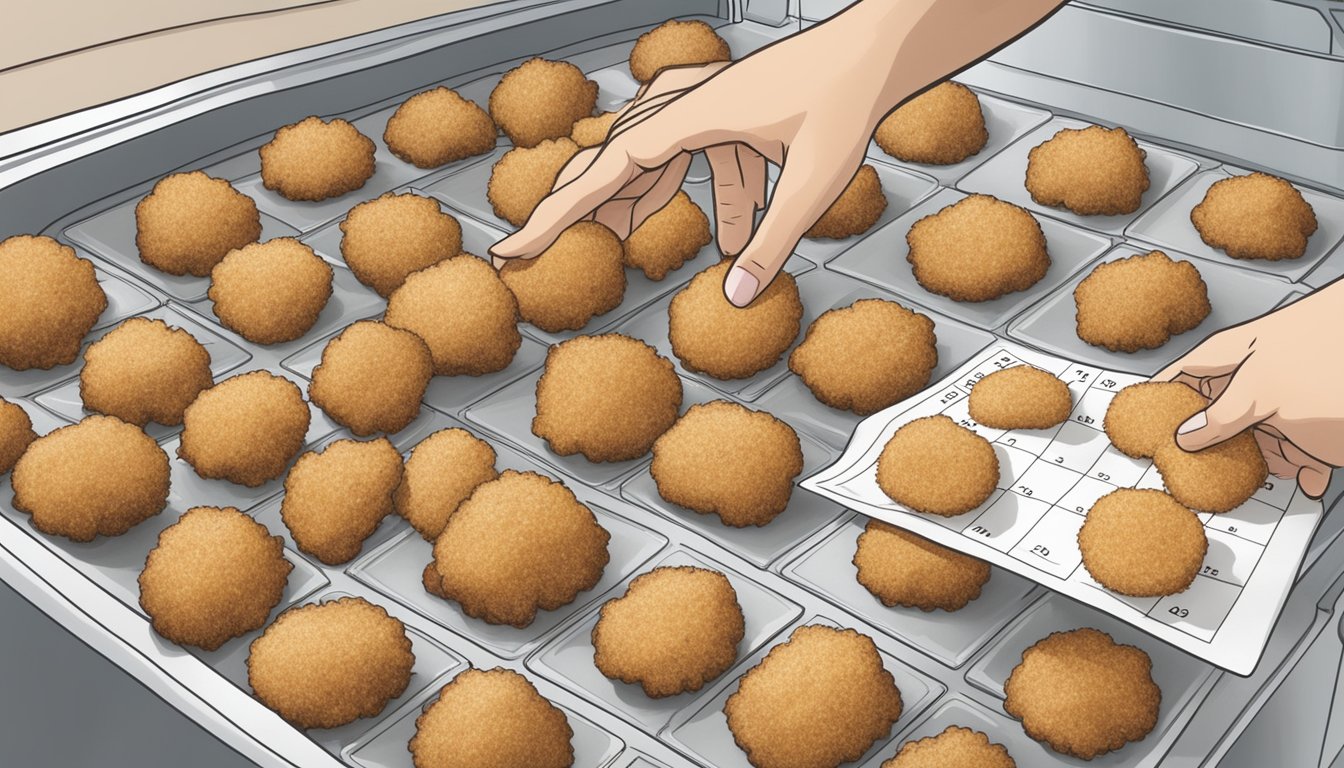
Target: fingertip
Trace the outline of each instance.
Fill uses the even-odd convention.
[[[727,300],[736,307],[745,308],[755,299],[759,292],[761,285],[760,280],[748,270],[738,265],[734,265],[726,275],[724,283],[724,290]]]
[[[1329,470],[1322,470],[1316,467],[1306,466],[1300,469],[1297,474],[1297,481],[1299,486],[1308,497],[1318,501],[1325,493],[1329,485],[1331,474]]]

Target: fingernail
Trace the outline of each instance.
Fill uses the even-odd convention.
[[[759,287],[759,281],[754,275],[741,267],[734,266],[730,271],[725,282],[725,293],[730,303],[738,307],[745,307],[755,298]]]
[[[1201,411],[1188,419],[1178,427],[1177,434],[1184,435],[1207,427],[1207,417],[1205,412]]]
[[[511,235],[495,243],[486,250],[491,257],[500,258],[511,258],[517,255],[514,249],[510,247],[510,242],[516,239]]]

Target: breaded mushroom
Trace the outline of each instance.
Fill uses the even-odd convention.
[[[201,392],[213,385],[210,354],[187,330],[168,326],[163,320],[135,317],[127,320],[87,348],[80,374],[80,395],[85,408],[140,426],[152,421],[165,425],[181,425],[185,410]]]
[[[563,137],[543,141],[532,147],[515,147],[504,154],[493,166],[486,193],[495,214],[516,227],[523,226],[541,200],[550,194],[560,172],[579,150],[579,146],[570,138]]]
[[[433,560],[424,572],[425,587],[433,594],[459,603],[464,613],[492,624],[505,624],[520,628],[530,625],[539,610],[553,610],[573,602],[578,594],[596,586],[609,560],[607,547],[610,536],[593,514],[564,484],[535,473],[506,470],[496,479],[480,485],[454,512],[434,544]]]
[[[1086,571],[1101,585],[1120,594],[1137,597],[1158,597],[1176,594],[1186,590],[1194,581],[1207,554],[1208,544],[1203,525],[1197,516],[1167,493],[1150,489],[1119,488],[1103,496],[1094,503],[1076,537]]]
[[[439,536],[458,507],[482,484],[498,478],[498,473],[495,467],[496,455],[490,444],[459,427],[436,431],[416,445],[405,463],[404,472],[393,498],[394,510],[428,541],[432,542]]]
[[[775,365],[799,334],[803,307],[795,279],[789,272],[781,271],[764,291],[747,307],[740,308],[728,302],[723,289],[725,277],[732,265],[729,260],[706,269],[694,277],[687,286],[675,295],[669,305],[669,339],[673,352],[688,370],[707,374],[719,379],[739,379],[748,377]]]
[[[730,401],[719,400],[693,406],[654,443],[651,474],[663,499],[702,514],[715,514],[729,527],[765,526],[786,509],[793,490],[793,481],[805,467],[800,442],[792,427],[765,411],[754,411]]]
[[[236,508],[193,507],[159,535],[157,544],[149,553],[139,577],[140,603],[158,634],[172,642],[214,651],[231,639],[263,627],[271,611],[279,604],[293,566],[285,557],[282,538]]]
[[[574,765],[573,732],[564,712],[539,694],[527,678],[509,669],[497,668],[484,671],[472,668],[458,674],[439,694],[416,720],[416,733],[409,743],[414,768],[570,768]]]
[[[957,611],[979,597],[983,586],[989,580],[991,571],[988,563],[940,545],[918,535],[877,520],[870,520],[858,538],[852,562],[857,569],[857,581],[887,607],[900,606],[917,608],[925,612],[934,610]]]
[[[1161,347],[1173,336],[1194,329],[1212,312],[1206,285],[1194,263],[1184,260],[1174,261],[1163,252],[1157,250],[1097,265],[1074,289],[1077,335],[1082,341],[1114,351],[1130,352]]]
[[[867,164],[861,166],[840,195],[811,227],[803,235],[808,238],[841,239],[864,233],[876,223],[887,206],[887,200],[878,175],[873,165]]]
[[[1268,477],[1267,463],[1252,430],[1248,429],[1223,442],[1194,452],[1187,452],[1173,441],[1159,447],[1154,455],[1154,463],[1171,495],[1183,505],[1200,512],[1223,513],[1237,508],[1251,498],[1264,484]]]
[[[252,342],[265,345],[283,343],[300,338],[313,327],[332,294],[333,269],[307,245],[293,238],[277,238],[264,243],[249,245],[232,252],[213,269],[208,295],[213,303],[213,311],[223,325]]]
[[[456,91],[441,86],[414,95],[400,105],[387,123],[383,138],[391,152],[399,158],[420,168],[428,169],[491,151],[495,147],[497,130],[489,115],[474,102],[460,96]]]
[[[418,416],[425,391],[433,374],[433,358],[427,345],[416,334],[375,321],[360,321],[349,326],[326,345],[308,388],[309,398],[330,418],[360,436],[381,432],[391,434],[401,431]]]
[[[987,142],[988,134],[979,99],[973,91],[954,81],[945,81],[910,100],[884,118],[875,131],[874,140],[885,153],[906,162],[940,165],[949,165],[961,162],[981,151]]]
[[[975,383],[968,400],[969,414],[973,420],[986,426],[999,429],[1046,429],[1060,424],[1067,420],[1072,407],[1072,396],[1066,384],[1056,376],[1029,365],[1019,365],[991,373]]]
[[[310,422],[310,412],[299,387],[287,379],[262,371],[254,371],[233,376],[202,392],[185,411],[178,453],[203,478],[220,479],[255,488],[282,475],[288,462],[301,450]]]
[[[17,371],[35,368],[44,370],[74,362],[82,342],[108,304],[91,262],[76,256],[73,249],[47,236],[13,236],[0,243],[0,342],[0,364]]]
[[[580,336],[549,348],[544,369],[536,388],[536,415],[532,423],[532,433],[546,441],[551,451],[562,456],[581,453],[591,462],[634,460],[648,453],[659,436],[666,432],[677,419],[683,396],[681,381],[670,362],[645,343],[617,333],[597,336]]]
[[[1002,744],[991,742],[985,733],[964,727],[950,725],[937,735],[905,743],[896,755],[882,764],[882,768],[1017,768],[1016,763]]]
[[[403,465],[399,452],[385,437],[370,441],[344,439],[333,442],[320,451],[310,451],[300,456],[285,478],[281,516],[299,549],[328,565],[343,564],[358,555],[364,542],[393,510],[393,494],[402,479]]]
[[[514,145],[521,147],[534,147],[544,140],[568,137],[576,120],[592,115],[599,89],[597,83],[589,79],[575,66],[567,62],[532,58],[506,73],[493,90],[489,99],[489,114]]]
[[[205,277],[231,251],[257,241],[262,233],[260,214],[253,199],[238,191],[226,180],[211,177],[200,171],[168,175],[157,182],[150,194],[136,205],[136,243],[141,261],[167,274]]]
[[[877,483],[883,492],[894,501],[918,512],[943,516],[953,516],[966,513],[980,506],[992,495],[1000,478],[998,458],[992,445],[983,437],[943,414],[915,419],[900,427],[887,442],[879,456],[876,469]]]
[[[1108,437],[1119,451],[1135,459],[1151,458],[1162,446],[1173,442],[1176,429],[1189,418],[1206,407],[1209,403],[1198,391],[1180,382],[1141,382],[1124,387],[1111,400],[1103,420],[1103,427]]]
[[[623,300],[627,282],[624,268],[622,244],[611,230],[596,222],[582,221],[569,226],[542,254],[530,259],[510,259],[499,271],[500,277],[516,298],[521,318],[542,330],[550,333],[583,329],[593,318],[614,310]]]
[[[1123,128],[1109,129],[1094,125],[1083,129],[1062,129],[1049,139],[1029,151],[1025,185],[1033,200],[1040,205],[1065,208],[1076,214],[1112,216],[1136,212],[1141,204],[1142,196],[1150,186],[1149,174],[1145,163],[1146,153]]]
[[[441,209],[437,201],[411,193],[386,193],[379,198],[356,205],[340,224],[342,256],[358,280],[386,298],[405,282],[409,275],[462,253],[462,229],[456,218]]]
[[[1317,220],[1313,209],[1296,187],[1282,178],[1257,172],[1251,174],[1223,179],[1210,186],[1204,198],[1190,213],[1191,221],[1205,243],[1213,248],[1222,250],[1233,258],[1274,260],[1295,259],[1304,255],[1309,238],[1317,229]]]
[[[389,298],[384,321],[387,325],[412,332],[423,340],[431,353],[434,374],[446,376],[466,375],[479,376],[502,370],[510,364],[522,342],[518,326],[518,302],[494,268],[486,261],[469,254],[463,254],[412,274]]]
[[[728,43],[708,24],[700,20],[683,21],[672,19],[639,36],[631,52],[629,60],[630,71],[635,80],[641,83],[649,83],[663,68],[705,64],[732,60],[732,54]]]
[[[31,443],[37,438],[29,416],[22,406],[8,401],[0,396],[0,475],[10,472]]]
[[[973,302],[993,300],[1009,293],[1028,289],[1044,277],[1051,263],[1044,234],[1035,217],[1023,208],[987,195],[975,194],[917,221],[907,234],[908,255],[916,280],[928,291],[960,301]]]
[[[404,625],[381,607],[358,597],[343,597],[336,600],[290,608],[280,615],[250,647],[247,661],[248,681],[258,699],[299,729],[334,728],[382,712],[389,701],[402,695],[409,684],[415,657]]]
[[[790,355],[789,366],[820,401],[830,407],[849,410],[865,417],[912,395],[927,385],[938,360],[934,323],[928,317],[893,302],[879,299],[862,299],[847,307],[828,310],[809,326],[804,340]]]
[[[662,281],[669,272],[677,269],[697,256],[701,249],[710,244],[713,239],[707,216],[684,191],[678,191],[666,205],[643,221],[624,241],[624,262],[627,267],[640,269],[649,280]]]
[[[580,148],[586,148],[600,145],[605,142],[614,124],[619,113],[615,111],[608,111],[595,116],[582,118],[575,122],[569,138]]]
[[[280,127],[270,142],[260,148],[261,176],[265,188],[293,201],[319,201],[343,195],[362,187],[375,172],[375,144],[347,121],[337,118],[327,122],[316,116],[310,116],[295,124]]]
[[[32,441],[14,466],[11,477],[14,509],[31,516],[33,526],[43,533],[62,536],[78,542],[90,542],[97,536],[119,536],[144,520],[160,513],[167,504],[170,481],[168,458],[162,448],[139,428],[111,416],[91,415],[75,425],[62,427]]]

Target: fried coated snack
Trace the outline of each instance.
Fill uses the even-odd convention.
[[[405,463],[403,476],[393,496],[394,511],[405,519],[428,541],[432,542],[441,534],[449,519],[477,487],[498,477],[495,466],[496,454],[489,444],[461,428],[451,428],[437,431],[418,443]]]
[[[415,768],[569,768],[574,764],[573,732],[563,711],[540,695],[528,679],[510,669],[496,668],[485,671],[473,668],[458,674],[416,720],[416,735],[408,742]]]
[[[1198,573],[1207,551],[1207,540],[1204,529],[1197,516],[1166,493],[1149,489],[1120,488],[1107,494],[1094,503],[1077,535],[1082,561],[1088,572],[1102,586],[1121,594],[1137,597],[1167,596],[1187,590]]]
[[[616,308],[623,300],[626,284],[621,242],[611,230],[596,222],[582,221],[568,227],[550,247],[534,258],[509,260],[499,271],[500,277],[516,297],[521,317],[541,330],[552,333],[583,328],[591,320]]]
[[[1016,763],[1003,745],[991,742],[986,734],[965,727],[949,726],[938,735],[905,743],[894,757],[884,762],[880,768],[955,768],[959,766],[979,768],[1016,768]]]
[[[1083,129],[1062,129],[1049,139],[1029,151],[1025,185],[1033,200],[1040,205],[1065,208],[1079,215],[1120,215],[1138,211],[1143,193],[1151,186],[1145,161],[1146,153],[1123,128],[1108,129],[1094,125]]]
[[[1161,251],[1152,251],[1097,265],[1074,289],[1078,338],[1088,343],[1114,351],[1132,352],[1161,347],[1173,336],[1196,328],[1211,312],[1206,285],[1194,264],[1188,261],[1174,261]]]
[[[381,713],[389,701],[400,696],[408,687],[415,658],[404,625],[381,607],[355,596],[287,609],[251,644],[247,661],[248,680],[257,698],[297,728],[332,728]]]
[[[339,118],[326,122],[314,115],[295,124],[284,126],[277,130],[272,141],[260,148],[261,176],[265,188],[293,201],[319,201],[343,195],[362,187],[375,172],[375,146],[372,140],[358,131],[351,123]]]
[[[385,437],[370,441],[344,439],[333,442],[320,452],[310,451],[301,455],[290,470],[284,483],[285,493],[281,508],[282,519],[300,550],[329,565],[344,564],[359,554],[364,542],[393,510],[393,494],[402,480],[403,468],[401,455]]]
[[[496,143],[497,130],[489,115],[475,103],[460,96],[456,91],[443,87],[439,87],[415,94],[404,102],[388,120],[383,138],[391,152],[399,158],[420,168],[429,169],[493,150]]]
[[[737,649],[745,633],[744,619],[735,591],[726,576],[716,571],[688,566],[656,568],[635,578],[624,595],[605,602],[592,632],[595,665],[606,677],[641,686],[648,697],[659,698],[697,690],[727,670],[737,658]]]
[[[1276,260],[1300,258],[1305,252],[1308,240],[1317,229],[1317,220],[1313,209],[1297,188],[1287,181],[1275,176],[1257,172],[1221,180],[1212,185],[1201,202],[1191,210],[1190,218],[1201,238],[1210,247],[1222,250],[1233,258]]]
[[[360,437],[378,432],[397,433],[417,418],[424,394],[433,372],[433,361],[429,347],[416,334],[376,321],[360,321],[349,326],[326,345],[308,388],[309,398],[328,416]]]
[[[792,427],[764,411],[754,411],[730,401],[719,400],[693,406],[654,443],[651,474],[663,499],[701,514],[716,514],[726,526],[739,527],[766,525],[786,509],[793,489],[793,481],[805,467],[800,442]],[[742,461],[743,456],[751,456],[751,461]]]
[[[637,40],[630,54],[629,63],[630,71],[635,80],[641,83],[648,83],[664,68],[705,64],[732,60],[732,55],[728,43],[708,24],[699,20],[683,21],[672,19],[641,35]]]
[[[813,225],[804,233],[806,238],[842,239],[865,232],[875,224],[887,206],[887,200],[875,169],[872,165],[866,164],[859,169],[840,195]]]
[[[782,270],[765,290],[747,307],[739,308],[727,301],[723,288],[725,277],[732,265],[732,261],[723,261],[702,271],[674,296],[669,305],[669,338],[673,352],[688,370],[707,374],[719,379],[739,379],[748,377],[774,366],[798,336],[803,307],[795,278]]]
[[[546,441],[550,451],[562,456],[580,453],[593,462],[634,460],[648,453],[656,440],[676,422],[682,401],[682,384],[671,363],[645,343],[617,333],[597,336],[580,336],[551,347],[536,389],[536,415],[532,423],[532,433]]]
[[[649,217],[634,230],[624,242],[624,264],[628,267],[639,269],[651,280],[660,281],[669,273],[696,257],[701,249],[713,241],[708,218],[684,191],[678,191],[664,207]]]
[[[518,302],[494,268],[486,261],[469,254],[462,254],[411,275],[389,298],[384,321],[387,325],[412,332],[423,340],[431,353],[434,374],[447,376],[466,375],[478,376],[502,370],[511,363],[522,341],[518,328]]]
[[[141,606],[158,634],[172,642],[214,651],[231,639],[263,627],[271,611],[280,603],[292,566],[284,557],[282,537],[272,536],[266,527],[233,507],[193,507],[159,535],[157,544],[148,554],[138,580]]]
[[[586,148],[600,145],[605,142],[618,115],[616,111],[607,111],[594,116],[582,118],[575,122],[569,138],[580,148]]]
[[[46,534],[63,536],[76,542],[90,542],[97,536],[118,536],[166,507],[170,481],[168,458],[160,446],[137,427],[110,416],[95,415],[32,440],[11,471],[14,509],[30,515],[34,527]]]
[[[202,478],[225,479],[252,488],[283,475],[287,463],[301,450],[310,422],[310,411],[298,386],[286,379],[261,370],[233,376],[202,392],[185,411],[178,456],[188,462]]]
[[[231,252],[212,271],[208,295],[213,303],[213,311],[223,325],[252,342],[265,345],[287,342],[300,338],[312,328],[332,295],[333,269],[307,245],[293,238],[276,238],[265,243],[251,244]]]
[[[595,108],[598,89],[597,83],[587,79],[580,69],[567,62],[533,58],[506,73],[491,93],[488,104],[490,115],[515,146],[533,147],[546,140],[568,136],[577,120],[591,115]]]
[[[341,249],[342,257],[360,282],[372,288],[382,297],[388,298],[411,274],[462,253],[462,229],[457,219],[442,210],[437,201],[414,194],[387,193],[376,199],[356,205],[339,225],[342,232]]]
[[[1021,663],[1012,672],[1005,685],[1005,712],[1021,721],[1028,736],[1045,743],[1057,752],[1086,760],[1123,747],[1126,743],[1144,738],[1155,727],[1162,693],[1151,677],[1151,660],[1147,654],[1134,646],[1116,644],[1108,634],[1090,627],[1054,633],[1024,651]]]
[[[163,320],[134,317],[125,321],[87,348],[80,374],[80,394],[85,409],[111,416],[142,427],[151,421],[166,425],[181,425],[185,410],[201,392],[213,385],[210,354],[187,330],[168,326]]]
[[[884,118],[875,131],[874,140],[885,153],[905,162],[945,165],[959,163],[982,150],[989,138],[979,100],[975,93],[961,84],[951,81],[945,81],[910,100]]]
[[[888,607],[899,606],[917,608],[926,612],[934,610],[957,611],[978,597],[991,572],[988,563],[948,548],[910,532],[877,520],[870,520],[858,538],[853,563],[857,570],[857,581]]]
[[[876,741],[886,736],[902,712],[902,698],[891,674],[886,670],[872,639],[851,629],[835,629],[821,624],[796,628],[787,641],[774,647],[761,662],[746,673],[724,707],[730,731],[754,768],[833,768],[861,757]]]
[[[1023,208],[987,195],[975,194],[917,221],[907,234],[908,257],[917,280],[926,290],[958,301],[975,302],[992,300],[1013,292],[1026,290],[1044,277],[1051,263],[1044,234],[1034,216]]]
[[[567,137],[543,141],[532,147],[516,147],[508,151],[494,164],[487,186],[487,197],[495,214],[517,227],[523,226],[541,200],[551,192],[560,172],[579,150],[579,145]]]
[[[521,629],[531,624],[538,610],[553,610],[573,602],[577,595],[596,586],[610,558],[607,549],[610,535],[566,486],[536,473],[507,470],[496,479],[482,484],[452,514],[434,546],[434,558],[425,572],[425,583],[432,593],[459,603],[466,614],[493,624],[507,624]]]
[[[789,356],[789,369],[798,375],[819,401],[831,407],[850,411],[866,417],[917,392],[927,385],[938,360],[934,323],[926,316],[893,302],[879,299],[862,299],[847,307],[827,310],[810,325],[803,341]]]
[[[1173,442],[1176,429],[1189,418],[1205,408],[1209,402],[1194,389],[1179,382],[1141,382],[1124,387],[1112,400],[1103,421],[1104,430],[1117,449],[1130,457],[1139,459],[1152,458],[1161,446]]]
[[[1053,374],[1028,365],[1020,365],[992,373],[975,383],[968,400],[969,412],[972,419],[981,424],[998,429],[1047,429],[1066,421],[1072,408],[1072,397],[1067,385]]]
[[[226,180],[211,177],[200,171],[168,175],[157,182],[150,194],[136,205],[136,243],[141,260],[146,264],[168,274],[205,277],[230,251],[258,241],[262,231],[259,211],[250,197],[238,191]]]
[[[37,437],[32,427],[31,419],[20,405],[8,401],[0,396],[0,474],[8,473],[12,469],[28,447]]]
[[[107,306],[107,299],[99,283],[92,262],[76,256],[74,250],[47,236],[13,236],[0,242],[0,324],[0,364],[17,371],[35,368],[44,370],[73,362],[78,355],[82,341]]]
[[[999,479],[999,462],[992,446],[986,439],[943,414],[913,420],[899,428],[884,446],[877,463],[877,484],[893,500],[919,512],[944,516],[955,516],[975,509],[991,496]]]
[[[1202,512],[1221,513],[1231,511],[1252,497],[1264,484],[1268,476],[1267,464],[1254,436],[1247,430],[1226,441],[1195,452],[1186,452],[1173,441],[1159,447],[1154,455],[1154,463],[1171,495],[1183,505]]]

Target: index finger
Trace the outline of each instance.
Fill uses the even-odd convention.
[[[1172,381],[1183,375],[1199,379],[1228,375],[1235,372],[1250,355],[1255,336],[1247,340],[1235,328],[1221,331],[1210,336],[1193,349],[1167,366],[1152,377],[1151,381]]]

